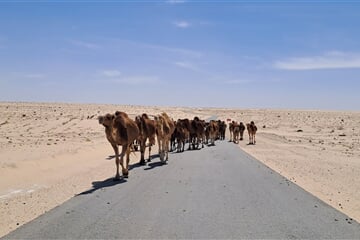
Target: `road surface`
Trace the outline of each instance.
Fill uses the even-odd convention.
[[[225,141],[217,142],[215,146],[202,149],[169,154],[169,164],[161,165],[158,158],[154,158],[147,166],[133,166],[129,179],[115,183],[111,178],[93,182],[93,187],[4,237],[4,239],[43,239],[122,238],[147,238],[164,239],[183,238],[187,239],[202,238],[227,238],[318,239],[337,239],[341,238],[360,239],[360,224],[334,209],[273,171],[239,149],[237,145]]]

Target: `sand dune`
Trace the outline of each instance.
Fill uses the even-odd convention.
[[[232,119],[245,122],[255,121],[258,127],[257,142],[255,146],[247,145],[248,138],[239,143],[239,147],[324,201],[360,222],[360,179],[358,178],[360,166],[360,112],[297,111],[293,110],[252,110],[228,109],[172,107],[152,107],[113,105],[41,103],[11,103],[1,102],[0,107],[0,220],[0,237],[87,189],[97,182],[113,177],[115,172],[114,160],[109,156],[113,155],[113,150],[105,138],[104,129],[96,120],[99,115],[118,110],[125,111],[132,117],[142,113],[158,114],[165,110],[173,119],[188,117],[192,119],[195,115],[204,119],[215,116],[221,119]],[[131,158],[132,163],[139,161],[139,154],[134,154]]]

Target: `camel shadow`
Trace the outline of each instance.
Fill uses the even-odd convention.
[[[115,158],[117,156],[113,155],[109,155],[106,159],[106,160],[110,160]],[[149,161],[150,163],[152,159],[156,158],[160,156],[159,154],[154,154],[152,155],[151,156],[151,160]]]
[[[145,170],[149,170],[154,169],[154,168],[163,166],[167,164],[167,162],[152,162],[147,165],[149,167],[145,168],[143,169]]]
[[[137,163],[131,164],[130,163],[128,169],[129,167],[129,171],[133,169],[145,166],[146,165],[143,165],[138,162]]]
[[[202,149],[205,147],[199,147],[197,148],[189,148],[185,150],[187,151],[197,151]],[[205,145],[204,144],[204,146],[205,146]]]
[[[257,145],[253,143],[249,143],[245,145],[248,145],[246,146],[253,145]]]
[[[120,184],[124,183],[127,181],[123,178],[119,180],[114,180],[114,178],[109,178],[103,181],[96,181],[92,182],[92,188],[83,192],[80,193],[76,195],[75,196],[91,194],[96,191],[100,189],[101,189],[114,186]]]

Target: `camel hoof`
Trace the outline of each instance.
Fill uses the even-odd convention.
[[[125,171],[122,171],[123,176],[124,178],[128,178],[129,173],[126,169]]]
[[[141,165],[146,165],[145,160],[142,160],[138,163]]]
[[[123,179],[119,176],[115,176],[113,180],[114,181],[121,181]]]

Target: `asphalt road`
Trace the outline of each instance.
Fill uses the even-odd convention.
[[[224,141],[213,147],[207,147],[203,149],[170,154],[168,164],[160,165],[158,157],[146,166],[135,166],[130,172],[130,178],[116,183],[110,179],[93,183],[93,188],[75,197],[58,207],[4,237],[6,239],[71,239],[94,238],[108,239],[121,238],[151,238],[156,239],[183,238],[187,239],[202,238],[226,239],[230,238],[315,239],[360,239],[360,225],[279,175],[239,149],[235,144]]]

